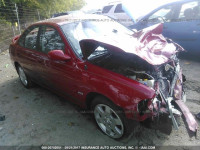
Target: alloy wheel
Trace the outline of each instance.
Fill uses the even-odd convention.
[[[99,104],[95,106],[94,113],[95,119],[98,125],[104,133],[111,137],[116,139],[122,137],[122,136],[124,133],[124,128],[123,123],[119,116],[118,115],[113,109],[106,105],[102,104]]]
[[[18,69],[19,77],[22,83],[26,86],[28,85],[27,77],[26,76],[23,69],[20,67]]]

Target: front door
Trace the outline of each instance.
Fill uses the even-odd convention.
[[[171,39],[179,44],[184,48],[189,51],[195,51],[199,50],[200,44],[200,2],[197,0],[192,1],[183,3],[177,3],[165,6],[159,9],[147,16],[142,20],[137,23],[136,23],[134,27],[139,30],[159,23],[163,23],[163,35],[166,37]]]
[[[64,96],[74,96],[74,89],[75,85],[80,79],[81,74],[79,73],[80,71],[76,66],[76,64],[73,57],[72,59],[67,61],[55,60],[51,60],[48,56],[48,52],[55,50],[61,50],[63,51],[65,55],[67,55],[71,57],[71,55],[68,50],[67,45],[64,44],[64,39],[58,31],[57,29],[51,26],[44,26],[43,25],[42,30],[40,37],[40,48],[42,52],[46,55],[46,60],[45,58],[44,65],[43,76],[45,80],[45,85],[46,85],[51,89]]]
[[[181,5],[179,10],[177,13],[177,19],[169,24],[168,26],[166,25],[163,31],[163,35],[172,39],[183,47],[188,51],[195,51],[199,50],[200,44],[200,6],[199,1],[193,1],[182,4]]]

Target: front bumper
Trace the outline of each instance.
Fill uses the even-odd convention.
[[[160,97],[156,97],[153,101],[149,108],[152,112],[154,117],[155,116],[159,116],[161,112],[162,113],[167,113],[171,119],[174,127],[177,131],[179,128],[179,120],[183,114],[184,117],[188,126],[189,130],[193,132],[197,132],[198,126],[198,125],[194,117],[191,113],[188,108],[185,104],[184,102],[186,101],[186,95],[183,88],[183,78],[182,71],[179,64],[176,67],[175,71],[175,75],[170,85],[169,94],[168,98],[164,96],[163,91],[158,89],[157,92]]]

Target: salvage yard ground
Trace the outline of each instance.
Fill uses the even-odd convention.
[[[135,131],[130,139],[121,141],[116,141],[103,134],[97,127],[92,117],[84,112],[77,106],[69,102],[42,88],[37,86],[29,90],[24,88],[19,81],[18,76],[10,61],[8,51],[0,54],[0,113],[6,116],[6,121],[0,121],[0,146],[27,146],[32,145],[36,146],[43,145],[104,145],[108,146],[111,145],[147,145],[166,146],[170,145],[177,146],[200,146],[200,131],[198,130],[199,137],[195,138],[194,136],[190,137],[182,120],[179,131],[172,130],[170,134],[163,133],[158,130],[139,125],[137,126]],[[182,59],[181,64],[183,68],[183,72],[187,78],[186,86],[187,98],[186,104],[193,114],[200,113],[200,62],[191,60]],[[200,125],[200,121],[198,120],[198,124]]]

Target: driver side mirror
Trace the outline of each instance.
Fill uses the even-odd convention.
[[[71,59],[71,57],[65,54],[64,53],[62,50],[53,50],[49,52],[48,53],[49,58],[53,59],[51,60],[63,61],[67,61]]]

